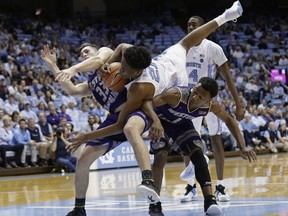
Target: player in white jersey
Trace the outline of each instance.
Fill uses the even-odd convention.
[[[209,77],[215,79],[217,67],[218,66],[227,83],[229,89],[235,101],[236,107],[236,116],[238,120],[243,119],[245,111],[240,102],[237,90],[231,77],[227,60],[222,48],[217,44],[209,40],[205,39],[196,46],[192,47],[187,54],[186,69],[189,79],[189,87],[194,87],[202,77]],[[216,196],[218,201],[230,201],[230,197],[224,191],[225,188],[223,183],[224,161],[224,150],[222,146],[220,120],[211,112],[205,117],[207,124],[214,154],[216,169],[218,181],[216,187]],[[182,202],[192,201],[197,195],[196,184],[194,184],[194,177],[192,174],[188,181],[185,194],[181,199]],[[187,23],[188,34],[204,24],[204,20],[198,16],[192,16]],[[200,133],[203,117],[199,117],[192,120],[197,132]],[[189,160],[185,157],[185,164],[188,168],[183,173],[185,179],[187,179],[187,173],[195,173],[189,168],[194,168],[192,164],[188,166]]]
[[[115,50],[113,55],[109,58],[108,63],[117,62],[121,62],[121,67],[118,74],[123,78],[130,79],[132,84],[130,84],[127,94],[127,100],[120,112],[117,123],[90,133],[80,134],[75,137],[73,143],[67,149],[72,150],[76,148],[86,141],[101,137],[104,137],[117,134],[122,132],[125,125],[125,121],[128,115],[141,107],[143,101],[151,99],[173,85],[181,85],[187,83],[187,76],[185,69],[186,55],[190,48],[198,44],[218,27],[230,20],[233,20],[241,16],[243,11],[240,2],[236,1],[231,8],[226,10],[224,13],[213,20],[205,24],[200,28],[188,34],[177,44],[169,48],[151,62],[151,58],[148,51],[142,47],[140,47],[124,44],[120,44]],[[153,119],[151,132],[158,138],[163,137],[163,127],[162,127],[159,119]],[[147,195],[155,188],[145,191],[148,185],[154,186],[152,173],[145,173],[151,177],[150,181],[142,182],[142,184],[138,186],[137,190]],[[146,196],[151,202],[151,204],[155,204],[155,201],[150,196]],[[143,149],[143,156],[148,152],[147,149]],[[139,123],[136,119],[135,124]],[[168,72],[168,76],[164,75]],[[155,215],[162,215],[160,214],[152,214]]]

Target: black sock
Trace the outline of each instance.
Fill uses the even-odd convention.
[[[142,180],[145,181],[149,181],[154,182],[153,177],[152,171],[150,170],[143,170],[142,173]]]
[[[84,208],[85,206],[85,198],[75,198],[75,207],[78,208]]]

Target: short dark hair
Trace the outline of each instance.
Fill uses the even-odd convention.
[[[210,93],[211,97],[215,97],[218,93],[218,85],[216,81],[216,80],[213,79],[209,77],[203,77],[197,82],[200,83],[201,83],[201,85],[204,89]]]
[[[134,46],[127,48],[124,52],[124,57],[128,65],[132,68],[138,70],[142,70],[146,68],[150,65],[151,61],[151,55],[149,51],[144,47],[138,46]]]
[[[94,45],[89,43],[83,43],[79,46],[78,51],[79,54],[82,50],[82,49],[88,46],[92,47],[96,49],[98,48]]]
[[[203,26],[201,25],[205,24],[205,22],[203,18],[199,16],[196,15],[191,17],[190,16],[189,20],[192,18],[194,18],[198,20],[200,26]]]

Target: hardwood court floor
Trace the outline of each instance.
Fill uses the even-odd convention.
[[[231,196],[231,202],[227,203],[219,203],[223,211],[222,215],[231,216],[261,216],[265,215],[274,216],[288,216],[288,154],[280,154],[259,156],[257,163],[251,164],[239,158],[227,158],[225,166],[225,178],[226,192]],[[34,175],[14,177],[0,177],[0,216],[64,216],[68,211],[72,209],[74,202],[74,174],[47,174],[43,175]],[[141,216],[148,215],[146,201],[136,195],[135,190],[136,186],[141,182],[141,176],[138,168],[130,168],[126,169],[117,169],[101,171],[94,171],[90,173],[90,183],[87,195],[86,207],[88,215],[107,216],[133,215]],[[198,185],[199,196],[198,200],[190,203],[180,204],[179,199],[183,194],[186,183],[178,178],[183,168],[182,163],[172,163],[167,166],[165,170],[165,178],[163,183],[162,200],[163,211],[166,216],[203,215],[203,199]],[[216,177],[214,161],[210,161],[209,164],[214,186],[216,182]]]

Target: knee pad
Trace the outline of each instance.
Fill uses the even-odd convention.
[[[164,151],[162,150],[169,152],[170,149],[168,140],[165,138],[161,138],[160,141],[150,142],[150,148],[149,153],[154,155],[161,151]]]
[[[196,178],[199,183],[201,187],[210,186],[211,186],[211,179],[210,174],[208,169],[208,165],[205,158],[203,153],[201,149],[199,148],[195,150],[194,151],[190,157],[190,159],[194,165],[195,167],[195,174]]]

